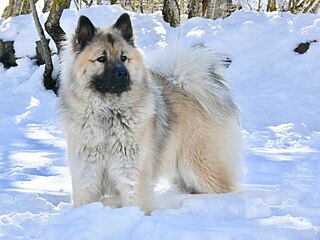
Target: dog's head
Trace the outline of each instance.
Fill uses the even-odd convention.
[[[74,59],[65,65],[69,66],[62,66],[62,75],[64,71],[68,72],[69,89],[77,92],[78,97],[91,96],[98,96],[101,98],[114,101],[120,98],[125,99],[136,97],[144,91],[148,84],[148,79],[141,54],[135,46],[130,16],[124,12],[112,26],[104,29],[97,29],[94,25],[87,17],[83,16],[80,17],[74,34],[68,47],[70,49],[65,52],[63,58],[68,61],[70,57]],[[67,56],[71,54],[74,56]]]

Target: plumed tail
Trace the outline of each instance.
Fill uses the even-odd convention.
[[[148,67],[154,72],[165,78],[168,84],[174,85],[180,88],[196,99],[203,108],[211,116],[222,120],[231,116],[238,116],[238,110],[234,102],[226,81],[223,75],[228,64],[227,62],[227,58],[216,53],[213,49],[200,44],[192,46],[184,46],[187,45],[180,42],[175,42],[168,45],[159,52],[154,55],[153,59],[149,59]]]

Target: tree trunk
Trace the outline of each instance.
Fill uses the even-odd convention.
[[[277,11],[277,9],[276,0],[272,0],[271,3],[272,1],[271,7],[271,11]]]
[[[270,12],[271,6],[271,0],[268,0],[267,3],[267,7],[266,11],[269,12]]]
[[[21,11],[20,14],[29,14],[31,13],[30,4],[28,0],[23,0],[22,5]],[[36,0],[35,3],[37,2]]]
[[[316,13],[319,8],[320,1],[318,0],[312,0],[308,1],[308,2],[303,10],[303,13]]]
[[[208,0],[207,3],[206,14],[204,16],[209,19],[212,19],[213,17],[214,4],[213,3],[212,4],[213,0]]]
[[[169,23],[171,27],[175,27],[179,25],[180,23],[180,12],[178,0],[164,0],[163,7],[163,16],[165,21]]]
[[[60,23],[60,19],[62,15],[64,9],[70,8],[70,4],[71,0],[53,0],[52,6],[48,17],[45,23],[45,28],[48,33],[52,38],[55,43],[59,53],[61,49],[62,45],[62,43],[65,39],[65,35],[66,35],[63,29],[61,28]]]
[[[260,11],[261,9],[261,0],[258,1],[258,6],[257,11]]]
[[[93,0],[82,0],[86,5],[86,7],[90,7],[93,3]]]
[[[51,8],[53,1],[54,0],[45,0],[43,9],[42,10],[43,13],[49,12]]]
[[[12,16],[17,16],[21,14],[28,14],[31,12],[29,2],[29,0],[9,0],[7,7],[4,10],[2,14],[3,19],[4,18],[8,18]],[[36,3],[39,0],[35,0]]]
[[[140,6],[139,6],[141,14],[142,13],[144,13],[143,4],[143,0],[140,0]]]
[[[187,5],[188,11],[188,19],[192,18],[196,16],[196,0],[189,0],[188,3],[188,7]]]
[[[268,0],[267,3],[267,12],[277,11],[275,10],[277,10],[276,1],[277,0]]]
[[[41,41],[44,53],[45,61],[45,68],[43,76],[44,76],[44,84],[45,88],[49,90],[54,89],[55,85],[55,83],[52,78],[53,66],[51,56],[51,52],[46,38],[42,27],[40,23],[35,4],[35,0],[29,0],[33,18],[38,34]]]
[[[20,15],[20,14],[22,11],[23,1],[25,0],[15,0],[15,2],[13,14],[12,16],[16,16]]]
[[[12,17],[15,1],[16,0],[9,0],[9,2],[7,6],[4,10],[2,14],[2,17],[6,19],[10,17],[11,15]]]
[[[229,11],[233,8],[232,0],[208,0],[206,1],[207,5],[205,11],[203,15],[204,16],[209,19],[225,18],[226,17],[230,15]]]

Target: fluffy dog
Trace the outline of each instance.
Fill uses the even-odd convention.
[[[136,205],[145,211],[151,210],[153,183],[160,177],[166,177],[179,186],[181,190],[193,193],[224,193],[236,190],[238,178],[241,168],[240,154],[241,150],[241,129],[239,125],[239,113],[224,79],[221,75],[225,63],[213,50],[200,44],[186,48],[182,45],[176,44],[169,45],[156,55],[153,61],[146,67],[142,56],[134,41],[132,25],[128,14],[122,14],[112,26],[98,30],[86,16],[80,16],[75,33],[66,43],[62,55],[60,97],[59,109],[67,142],[68,159],[72,180],[74,207],[95,201],[103,201],[114,207]]]

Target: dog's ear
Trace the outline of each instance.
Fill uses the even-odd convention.
[[[114,25],[113,26],[114,29],[118,30],[121,35],[127,42],[133,46],[134,46],[133,31],[133,29],[131,23],[130,17],[127,13],[123,13],[118,19]]]
[[[79,48],[82,49],[93,39],[96,33],[96,29],[92,23],[87,17],[82,15],[79,19],[78,22],[76,30],[76,42]]]

